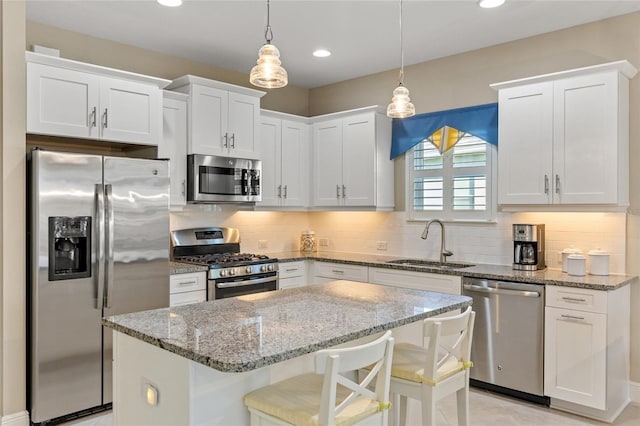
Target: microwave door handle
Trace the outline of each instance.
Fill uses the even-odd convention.
[[[114,219],[113,205],[112,188],[112,184],[105,184],[105,191],[106,205],[105,212],[106,210],[107,242],[106,246],[107,266],[106,292],[105,299],[105,308],[111,308],[114,279]]]
[[[105,269],[105,216],[104,193],[104,186],[101,184],[95,184],[95,208],[96,223],[94,223],[94,240],[96,260],[96,270],[95,275],[97,283],[96,300],[95,308],[102,311],[104,303]]]

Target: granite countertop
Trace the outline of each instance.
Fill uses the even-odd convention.
[[[292,252],[267,253],[271,257],[278,258],[279,262],[286,262],[309,259],[313,260],[378,267],[392,269],[434,273],[467,277],[480,278],[546,285],[557,285],[598,290],[613,290],[628,284],[638,281],[638,277],[629,275],[618,275],[598,276],[588,274],[584,276],[572,276],[559,270],[547,269],[536,271],[517,271],[510,268],[512,266],[479,264],[469,267],[457,269],[442,269],[425,266],[412,266],[387,263],[391,260],[405,259],[409,257],[362,254],[342,252],[320,252],[306,253],[291,251]],[[452,262],[457,263],[467,263],[465,262]]]
[[[205,271],[209,270],[208,266],[204,265],[195,264],[187,263],[182,262],[170,261],[170,275],[178,274],[198,272]]]
[[[197,362],[224,372],[237,372],[248,371],[380,332],[452,310],[466,307],[472,303],[469,297],[348,281],[333,281],[328,283],[271,292],[266,292],[207,302],[108,317],[101,320],[105,326]]]

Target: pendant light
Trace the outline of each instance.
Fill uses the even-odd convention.
[[[394,89],[391,103],[387,106],[387,116],[393,118],[403,118],[415,115],[415,106],[410,102],[409,91],[403,84],[404,74],[403,40],[402,17],[402,0],[400,0],[400,42],[401,64],[399,75],[399,85]]]
[[[272,30],[270,25],[269,0],[267,0],[267,24],[265,30],[265,37],[266,43],[259,49],[259,57],[257,61],[257,65],[253,67],[250,73],[250,83],[257,87],[266,88],[280,88],[288,85],[288,76],[286,71],[281,65],[279,49],[270,42],[273,38]]]

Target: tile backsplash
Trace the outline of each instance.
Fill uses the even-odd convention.
[[[327,246],[320,246],[319,250],[395,255],[420,258],[437,259],[439,255],[440,241],[440,227],[433,224],[426,241],[420,238],[425,222],[407,222],[403,212],[271,212],[237,211],[231,206],[189,205],[181,212],[173,212],[171,216],[171,229],[204,226],[226,226],[240,228],[242,238],[241,249],[248,252],[271,252],[299,250],[300,233],[308,228],[315,231],[317,240],[326,239]],[[611,254],[610,273],[625,273],[626,213],[521,213],[498,213],[495,223],[446,223],[446,248],[454,252],[450,260],[506,265],[512,262],[512,234],[511,225],[515,223],[544,223],[546,234],[546,260],[548,268],[561,269],[560,252],[565,248],[578,248],[586,255],[589,250],[602,249]],[[386,244],[387,250],[378,250]]]

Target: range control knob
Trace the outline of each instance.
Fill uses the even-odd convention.
[[[269,264],[268,266],[268,270],[271,271],[272,271],[276,268],[275,267],[273,264]]]
[[[219,274],[222,278],[223,277],[227,276],[227,270],[223,269],[222,269]]]
[[[252,271],[252,270],[251,266],[247,266],[245,269],[246,274],[250,274]]]
[[[230,268],[228,271],[230,276],[232,276],[236,274],[236,269],[234,268]]]
[[[266,265],[262,265],[260,268],[260,272],[265,272],[267,271],[267,267]]]

